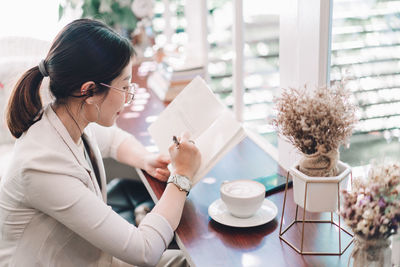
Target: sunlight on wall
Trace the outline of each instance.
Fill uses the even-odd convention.
[[[62,27],[72,19],[70,18],[64,18],[60,21],[58,21],[58,7],[60,0],[7,0],[9,1],[2,0],[0,3],[0,37],[7,36],[26,36],[51,41]]]

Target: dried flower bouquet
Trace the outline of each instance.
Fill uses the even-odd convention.
[[[344,202],[341,213],[346,223],[350,226],[354,233],[366,239],[386,238],[397,232],[400,220],[400,165],[396,163],[373,165],[368,175],[368,179],[364,180],[360,179],[355,179],[351,192],[343,191]]]
[[[350,91],[346,89],[343,82],[339,82],[330,88],[324,87],[310,88],[306,86],[299,89],[292,88],[284,89],[280,97],[275,99],[277,115],[273,122],[278,134],[284,137],[292,144],[303,153],[304,157],[300,161],[299,170],[309,176],[320,177],[333,176],[337,176],[338,149],[340,145],[346,143],[347,139],[351,136],[353,128],[357,121],[356,114],[356,107],[350,100]]]
[[[391,253],[389,236],[397,233],[400,219],[400,165],[396,163],[373,165],[370,170],[367,180],[357,179],[354,181],[351,193],[346,191],[342,192],[344,200],[341,211],[341,214],[346,224],[349,225],[355,234],[354,245],[351,257],[354,258],[354,267],[373,266],[392,266],[391,261]]]

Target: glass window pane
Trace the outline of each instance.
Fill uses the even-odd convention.
[[[279,70],[278,66],[279,54],[279,5],[272,1],[247,0],[243,1],[244,19],[244,33],[245,43],[244,50],[245,60],[244,71],[245,75],[244,84],[245,89],[244,98],[244,125],[259,133],[276,146],[277,142],[276,134],[273,129],[269,124],[269,119],[272,115],[272,101],[279,85]],[[233,2],[227,1],[209,0],[208,5],[211,10],[209,20],[209,38],[211,45],[209,56],[210,61],[209,67],[212,89],[219,94],[224,103],[229,107],[233,107],[234,99],[232,93],[232,59],[234,55],[232,44]]]
[[[278,91],[279,83],[279,5],[273,1],[245,0],[243,4],[245,46],[244,47],[245,62],[244,69],[245,76],[244,83],[245,90],[244,97],[244,124],[260,134],[277,147],[277,138],[274,129],[269,125],[269,121],[272,116],[273,98]],[[233,107],[234,100],[232,92],[233,85],[232,74],[233,69],[232,62],[234,55],[234,49],[232,45],[233,5],[233,0],[207,0],[208,14],[208,30],[209,52],[208,56],[209,62],[208,69],[211,88],[229,108]],[[173,33],[171,40],[176,45],[183,47],[187,43],[184,0],[170,0],[171,26]],[[167,39],[164,32],[165,26],[164,13],[166,9],[162,0],[157,0],[155,9],[156,17],[153,21],[154,29],[156,33],[156,44],[160,47],[164,46]]]
[[[347,85],[353,91],[356,101],[359,106],[359,115],[360,121],[352,136],[349,149],[341,148],[341,159],[353,166],[369,164],[371,159],[377,159],[388,157],[400,159],[400,41],[400,1],[371,0],[367,1],[355,0],[333,0],[331,71],[331,81],[337,81],[346,76],[349,80]]]

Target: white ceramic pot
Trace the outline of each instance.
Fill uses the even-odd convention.
[[[348,181],[351,171],[351,167],[340,161],[338,163],[339,175],[332,177],[310,177],[299,171],[297,164],[289,170],[293,180],[293,190],[295,203],[304,209],[304,202],[306,187],[307,186],[306,211],[313,212],[333,212],[337,211],[338,205],[338,192],[340,195],[340,190],[347,188]]]

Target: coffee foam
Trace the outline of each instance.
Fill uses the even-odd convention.
[[[257,183],[251,181],[247,181],[239,180],[240,181],[235,181],[229,182],[223,185],[222,189],[225,194],[230,195],[236,197],[250,197],[258,195],[263,192],[264,192],[265,189]]]

